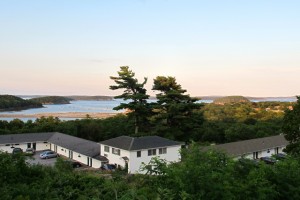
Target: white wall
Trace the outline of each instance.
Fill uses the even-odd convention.
[[[92,161],[92,167],[95,168],[100,168],[102,165],[101,161],[93,158]]]
[[[159,148],[156,148],[156,155],[150,156],[148,156],[148,149],[141,150],[141,157],[137,157],[137,151],[131,151],[130,153],[129,164],[128,169],[129,173],[146,173],[146,171],[141,172],[139,170],[142,163],[148,164],[153,157],[158,157],[165,160],[170,163],[171,162],[176,162],[180,161],[180,154],[179,152],[181,148],[181,144],[180,146],[176,146],[166,147],[167,149],[167,153],[165,154],[159,154]]]
[[[27,147],[27,144],[30,143],[31,143],[31,148],[33,148],[33,143],[36,143],[36,149],[37,151],[41,151],[47,149],[51,148],[50,147],[50,143],[38,142],[28,142],[24,143],[19,143],[19,145],[13,144],[8,144],[11,146],[6,146],[6,144],[1,144],[0,146],[0,150],[4,151],[2,152],[12,153],[13,149],[12,147],[11,149],[12,146],[16,148],[20,148],[24,151],[26,151]]]
[[[46,149],[50,149],[54,151],[55,150],[55,146],[57,146],[57,153],[60,155],[62,155],[69,158],[69,152],[70,150],[66,148],[50,143],[38,142],[29,142],[31,143],[31,147],[32,149],[33,145],[32,143],[36,143],[36,151],[42,151]],[[0,151],[10,153],[12,153],[13,149],[12,146],[16,148],[20,148],[24,151],[26,151],[27,147],[27,143],[30,143],[28,142],[24,143],[20,143],[19,145],[12,144],[8,144],[11,146],[6,146],[6,144],[0,144]],[[88,160],[88,156],[83,155],[79,153],[72,151],[73,153],[73,157],[72,159],[77,161],[85,165],[88,165]],[[90,167],[96,168],[100,168],[101,166],[101,161],[96,159],[90,158],[89,159],[92,160],[92,166]]]
[[[259,156],[259,158],[262,157],[269,157],[275,154],[275,149],[268,149],[270,150],[265,150],[261,151],[261,156]]]
[[[6,146],[5,144],[3,145],[4,144],[0,145],[0,151],[10,153],[12,153],[13,148],[10,147],[12,146]]]
[[[57,145],[57,153],[66,157],[69,157],[69,150],[63,147]]]
[[[279,147],[278,149],[278,153],[283,153],[283,150],[286,148],[284,147]]]
[[[73,151],[73,160],[75,160],[83,164],[87,165],[87,160],[88,156],[83,155],[79,153]]]
[[[101,148],[100,151],[102,156],[104,156],[104,154],[108,155],[105,157],[110,161],[107,163],[112,164],[116,164],[122,166],[120,167],[125,167],[126,164],[124,159],[121,157],[128,157],[130,161],[130,152],[122,149],[120,149],[120,155],[116,155],[112,153],[112,148],[115,148],[110,146],[109,147],[109,152],[105,152],[104,150],[104,146],[106,145],[101,145],[100,148]],[[117,149],[116,147],[115,149]]]
[[[36,144],[36,151],[40,151],[48,149],[50,149],[50,143],[38,142]]]

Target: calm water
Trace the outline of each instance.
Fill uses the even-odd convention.
[[[116,111],[112,109],[117,106],[124,101],[120,100],[113,100],[111,101],[71,101],[71,104],[55,105],[46,105],[45,104],[43,108],[38,108],[19,111],[0,112],[2,113],[0,114],[28,114],[49,113],[59,113],[78,112],[82,112],[93,113],[97,112],[102,113],[112,113],[123,112],[121,111]],[[267,99],[259,100],[253,100],[253,102],[268,101],[273,101],[292,102],[296,100],[295,98],[275,98],[277,99],[271,98],[265,98]],[[201,100],[197,102],[210,103],[213,101],[211,100]],[[24,121],[30,120],[34,120],[37,118],[19,118]],[[0,118],[0,120],[5,120],[10,121],[14,119],[15,118]],[[61,118],[61,120],[73,120],[77,118],[75,118]],[[152,101],[156,101],[154,100],[149,100]]]
[[[46,105],[45,104],[43,108],[37,108],[19,111],[0,112],[2,113],[0,114],[27,114],[48,113],[58,113],[77,112],[89,112],[91,113],[96,112],[107,113],[111,113],[118,112],[113,110],[113,107],[115,107],[121,103],[121,101],[115,100],[113,101],[71,101],[71,104],[51,105]]]

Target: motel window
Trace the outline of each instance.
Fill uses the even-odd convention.
[[[120,149],[118,149],[112,148],[112,153],[116,155],[120,155]]]
[[[141,157],[141,151],[137,151],[137,157]]]
[[[10,144],[6,144],[5,146],[10,146]]]
[[[167,152],[167,148],[159,148],[159,154],[166,154]]]
[[[151,156],[156,155],[156,149],[149,149],[148,152],[148,156]]]
[[[16,144],[14,145],[18,145],[20,144]]]
[[[108,146],[104,146],[104,150],[105,152],[109,152],[109,147]]]

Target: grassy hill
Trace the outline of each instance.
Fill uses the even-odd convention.
[[[19,97],[18,97],[11,95],[0,95],[0,111],[16,110],[20,110],[32,108],[36,108],[43,107],[41,103],[35,101],[29,100],[25,100]]]
[[[227,104],[242,103],[250,102],[250,100],[242,96],[226,96],[228,97],[223,97],[215,99],[213,102],[213,103],[218,104]]]

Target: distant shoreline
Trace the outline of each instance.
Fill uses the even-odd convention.
[[[80,112],[68,112],[66,113],[45,113],[27,114],[0,114],[0,121],[2,117],[3,118],[33,118],[48,117],[53,116],[51,117],[66,118],[87,118],[88,115],[90,118],[94,118],[101,119],[112,117],[118,114],[123,114],[121,113],[98,113]]]

